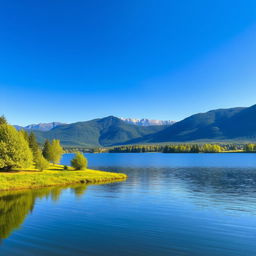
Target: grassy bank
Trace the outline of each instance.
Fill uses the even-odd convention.
[[[46,170],[42,172],[38,172],[34,170],[17,171],[7,172],[0,172],[0,191],[10,190],[14,190],[32,188],[36,188],[52,186],[59,185],[65,185],[79,183],[94,183],[109,182],[125,180],[128,177],[124,174],[118,173],[114,173],[92,170],[88,169],[81,171],[69,171],[61,170],[63,166],[58,166],[50,170]]]

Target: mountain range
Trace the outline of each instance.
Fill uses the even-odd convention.
[[[42,142],[46,139],[60,139],[62,144],[65,146],[101,147],[118,145],[133,144],[156,143],[186,142],[205,141],[256,141],[256,105],[246,108],[238,107],[240,108],[219,109],[193,115],[173,124],[163,125],[144,125],[138,124],[112,116],[94,120],[69,124],[59,124],[47,131],[38,130],[34,130],[40,142]]]
[[[29,131],[48,131],[58,126],[63,125],[64,125],[64,123],[58,122],[53,122],[49,123],[45,123],[33,124],[29,125],[22,127],[24,126],[13,125],[17,128],[16,129],[20,130],[23,129]]]
[[[175,121],[168,120],[166,121],[149,119],[142,118],[144,119],[128,118],[119,118],[123,121],[127,123],[141,126],[145,126],[162,125],[171,125],[175,123]],[[49,123],[45,123],[33,124],[25,126],[13,125],[17,128],[16,129],[20,130],[23,129],[29,131],[48,131],[58,126],[65,125],[65,123],[57,122],[51,122]]]
[[[123,118],[121,117],[120,119],[125,122],[132,124],[143,126],[161,125],[173,125],[175,122],[176,121],[168,120],[165,121],[161,120],[148,119],[142,118],[144,119],[128,118]]]
[[[227,140],[234,141],[256,141],[256,105],[248,108],[235,108],[214,110],[204,113],[195,114],[185,119],[150,136],[145,136],[142,138],[135,139],[129,143],[151,143],[174,142],[204,141],[223,141]]]
[[[67,146],[73,146],[96,147],[109,146],[125,144],[134,139],[142,138],[145,136],[152,135],[162,130],[168,126],[157,125],[151,126],[141,126],[127,123],[118,118],[113,116],[109,116],[104,118],[91,120],[91,121],[80,122],[69,124],[60,125],[48,131],[34,131],[40,143],[47,139],[60,139],[62,145]]]

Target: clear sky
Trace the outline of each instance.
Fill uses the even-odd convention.
[[[81,121],[111,115],[127,117],[180,120],[192,114],[212,109],[256,105],[256,0],[147,0],[95,0],[91,1],[81,0],[21,0],[0,0],[1,5],[0,12],[0,113],[5,114],[10,123],[23,125],[32,123],[56,121],[69,122]]]

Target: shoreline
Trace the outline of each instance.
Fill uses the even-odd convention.
[[[101,171],[97,170],[88,169],[80,171],[68,171],[52,170],[48,170],[40,172],[32,172],[26,171],[10,173],[6,172],[0,172],[0,191],[9,191],[29,189],[48,187],[54,186],[67,185],[78,184],[78,183],[91,185],[92,184],[114,182],[123,181],[127,179],[127,175],[122,173],[117,173]]]

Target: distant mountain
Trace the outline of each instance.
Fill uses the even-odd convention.
[[[143,137],[129,142],[130,143],[147,143],[174,142],[181,142],[201,140],[202,141],[215,140],[235,140],[256,141],[256,105],[248,108],[240,108],[222,109],[214,110],[204,113],[195,114],[163,130],[152,135]]]
[[[153,125],[149,126],[141,124],[135,124],[128,119],[122,120],[119,118],[112,116],[100,119],[96,119],[89,121],[67,124],[53,123],[52,126],[48,126],[42,130],[42,124],[34,126],[27,126],[31,129],[33,129],[41,143],[46,139],[60,139],[61,143],[65,146],[98,147],[103,147],[119,145],[132,144],[159,143],[169,143],[176,142],[181,143],[193,141],[198,141],[202,142],[209,141],[256,141],[256,105],[246,108],[235,108],[214,110],[204,113],[195,114],[183,120],[170,125]]]
[[[46,123],[32,124],[24,127],[16,125],[15,124],[16,129],[20,130],[23,129],[29,131],[48,131],[56,127],[64,124],[65,123],[56,122],[52,122],[50,123]]]
[[[124,121],[125,122],[132,124],[143,126],[147,126],[160,125],[172,125],[176,122],[171,120],[164,121],[160,120],[144,119],[146,118],[141,119],[129,118],[125,118],[121,117],[120,119]]]
[[[24,127],[17,125],[13,125],[17,130],[21,130],[25,128]]]
[[[39,141],[42,142],[46,139],[59,139],[64,146],[102,146],[111,146],[116,145],[125,144],[129,141],[134,139],[141,138],[147,135],[151,135],[160,131],[167,127],[165,126],[139,126],[127,123],[118,118],[113,116],[110,116],[105,118],[90,120],[92,121],[79,122],[71,124],[60,125],[48,131],[35,131]]]

